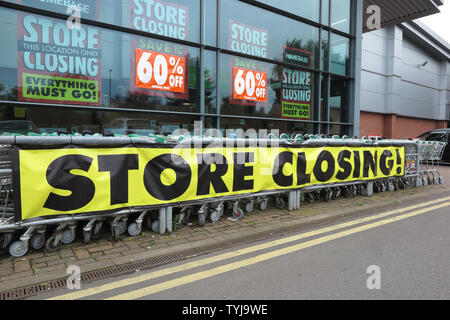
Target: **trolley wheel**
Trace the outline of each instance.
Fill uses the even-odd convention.
[[[127,226],[126,221],[122,220],[120,221],[119,221],[118,225],[118,229],[119,235],[120,235],[124,234],[127,230]]]
[[[83,242],[86,244],[90,242],[91,240],[91,232],[89,231],[84,231],[83,234]]]
[[[416,187],[422,187],[423,186],[423,182],[422,178],[419,177],[416,181]]]
[[[407,189],[411,187],[411,182],[409,178],[406,178],[404,182],[405,188],[407,188]]]
[[[241,219],[243,217],[244,213],[242,209],[238,208],[235,210],[233,210],[233,217],[237,219]]]
[[[373,185],[373,191],[374,193],[378,193],[382,190],[379,189],[381,189],[379,183],[377,182],[376,181]]]
[[[203,213],[198,213],[198,223],[200,227],[204,226],[206,221],[206,215]]]
[[[315,197],[314,193],[307,193],[306,196],[306,201],[309,203],[311,203],[315,201]]]
[[[142,229],[140,225],[138,223],[134,222],[129,225],[127,230],[129,235],[132,236],[137,236],[141,233]]]
[[[73,233],[71,229],[67,229],[62,233],[61,238],[61,242],[64,244],[68,244],[72,243],[75,239],[76,236],[74,231]]]
[[[327,202],[331,201],[333,196],[333,192],[330,190],[325,190],[323,194],[324,201]]]
[[[245,211],[248,213],[252,213],[254,210],[254,204],[251,202],[247,202],[245,206]]]
[[[103,222],[96,222],[92,229],[91,229],[90,233],[90,237],[92,240],[96,240],[100,238],[101,237],[103,233],[103,229],[102,226]],[[100,224],[100,227],[98,227],[98,230],[99,231],[95,232],[96,229],[99,224]]]
[[[439,176],[439,184],[444,184],[444,178],[441,176]]]
[[[28,251],[28,245],[26,242],[20,241],[15,241],[10,245],[9,250],[10,255],[17,258],[24,256]]]
[[[366,195],[367,193],[366,187],[365,184],[359,184],[357,188],[357,191],[359,195]]]
[[[342,190],[339,188],[335,188],[335,190],[333,192],[333,200],[336,200],[340,198],[342,194]]]
[[[261,201],[259,205],[259,209],[260,211],[264,211],[267,210],[267,200],[263,200],[265,201]]]
[[[428,184],[428,178],[427,177],[423,177],[422,180],[422,186],[427,186]]]
[[[45,237],[43,233],[36,233],[38,234],[34,234],[30,239],[30,241],[29,243],[32,249],[37,250],[39,250],[43,248],[45,244]]]
[[[210,213],[210,217],[209,217],[212,223],[218,222],[220,218],[219,213],[217,211],[213,211]]]
[[[12,241],[13,233],[9,232],[7,233],[1,233],[0,236],[0,251],[1,253],[5,253],[8,251],[8,247]]]
[[[350,186],[346,187],[345,186],[344,194],[345,198],[351,198],[353,197],[353,193],[350,187]]]
[[[387,183],[385,182],[381,182],[381,192],[386,192],[388,187],[387,188]]]
[[[49,253],[58,251],[61,247],[63,242],[59,241],[55,244],[55,241],[56,235],[52,235],[50,238],[49,237],[45,243],[45,248]]]
[[[186,214],[184,211],[183,213],[179,213],[176,217],[174,227],[175,230],[180,230],[183,225],[186,218]]]
[[[283,209],[285,207],[285,203],[284,199],[280,197],[281,198],[277,198],[275,204],[276,208],[281,209]]]
[[[435,177],[434,180],[434,184],[437,184],[435,185],[439,184],[439,178],[441,177]]]
[[[117,242],[118,241],[120,237],[119,226],[115,226],[117,227],[111,227],[112,240],[115,242]]]
[[[160,223],[159,225],[159,220],[156,220],[152,222],[151,226],[151,230],[156,233],[159,233],[159,229]]]

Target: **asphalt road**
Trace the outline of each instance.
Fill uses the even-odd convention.
[[[370,216],[324,226],[264,242],[257,243],[226,251],[194,258],[148,271],[137,272],[131,275],[100,281],[84,286],[79,290],[61,290],[38,296],[32,299],[162,299],[166,300],[191,299],[213,300],[320,299],[450,299],[450,198],[414,205],[394,210],[385,210]]]

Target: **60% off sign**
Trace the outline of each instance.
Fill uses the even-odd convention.
[[[178,56],[139,49],[136,49],[136,87],[147,89],[159,90],[180,93],[184,93],[185,89],[185,58]]]
[[[233,88],[234,86],[233,94],[233,98],[237,99],[260,102],[267,102],[267,88],[266,73],[257,71],[234,67]]]

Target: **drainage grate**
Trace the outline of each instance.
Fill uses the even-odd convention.
[[[260,233],[252,234],[242,238],[230,240],[226,242],[220,242],[206,246],[182,250],[175,253],[158,256],[139,261],[112,267],[106,269],[88,272],[81,275],[81,279],[82,283],[86,284],[94,281],[133,273],[137,270],[141,271],[178,261],[185,260],[197,256],[231,248],[234,246],[257,241],[261,241],[279,235],[284,235],[288,232],[298,231],[298,227],[294,226],[288,226],[269,233],[263,231]],[[16,289],[0,293],[0,300],[13,300],[22,299],[40,294],[47,293],[52,290],[66,288],[66,282],[67,278],[64,278],[22,288]]]
[[[81,281],[85,284],[95,281],[132,273],[138,270],[142,271],[170,263],[194,257],[203,254],[211,253],[216,250],[225,249],[232,246],[233,242],[230,242],[226,244],[220,243],[207,246],[201,248],[196,248],[188,249],[171,254],[163,255],[146,259],[141,261],[133,262],[118,266],[111,267],[106,269],[88,272],[81,275]],[[15,300],[22,299],[33,296],[46,293],[53,290],[66,288],[66,278],[46,282],[41,284],[33,285],[28,287],[16,289],[0,293],[0,300]]]

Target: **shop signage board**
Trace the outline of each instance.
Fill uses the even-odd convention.
[[[101,30],[92,26],[82,25],[70,27],[66,21],[27,13],[18,13],[18,93],[20,101],[97,106],[101,106],[101,63],[102,59],[101,42]],[[79,8],[89,16],[95,18],[97,10],[97,1],[78,1]],[[66,13],[67,6],[62,5],[58,2],[50,3],[41,1],[38,6],[43,9]],[[23,0],[22,4],[27,4],[27,0]],[[37,5],[35,0],[33,6]]]

